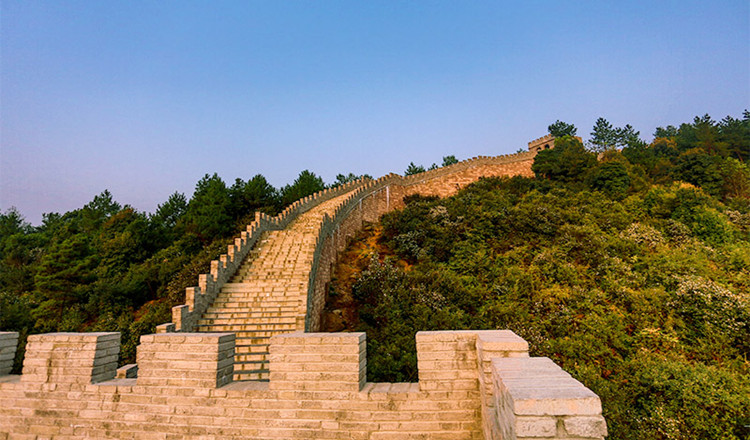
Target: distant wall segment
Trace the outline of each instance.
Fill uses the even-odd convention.
[[[354,236],[362,227],[364,222],[375,222],[385,213],[404,206],[404,198],[410,195],[418,194],[445,197],[455,194],[458,190],[483,177],[498,176],[533,176],[531,169],[535,152],[526,152],[509,155],[492,157],[477,157],[448,166],[406,177],[391,174],[358,187],[337,209],[333,217],[326,217],[321,227],[316,245],[313,269],[310,274],[309,289],[307,304],[306,331],[319,331],[325,300],[325,293],[332,276],[332,271],[340,252],[345,248],[348,238]]]
[[[376,180],[362,179],[332,189],[328,189],[296,201],[275,218],[259,213],[256,218],[219,259],[211,262],[211,272],[199,276],[198,285],[186,289],[186,304],[172,308],[172,322],[160,325],[157,329],[157,333],[180,331],[193,332],[201,316],[213,302],[223,286],[233,275],[264,232],[283,229],[301,214],[323,202],[348,193],[348,197],[337,207],[333,216],[326,216],[320,226],[314,250],[313,268],[310,273],[307,299],[302,303],[300,315],[305,317],[298,330],[315,331],[319,330],[324,303],[326,287],[332,276],[332,268],[339,254],[345,248],[347,239],[361,229],[364,221],[375,222],[382,214],[403,207],[403,198],[414,194],[431,195],[445,197],[455,194],[458,190],[482,177],[497,176],[534,176],[531,167],[536,152],[531,151],[501,156],[479,156],[448,166],[405,177],[395,174],[386,175]]]

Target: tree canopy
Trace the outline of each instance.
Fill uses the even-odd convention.
[[[283,187],[281,193],[282,203],[286,205],[290,204],[297,200],[322,190],[326,187],[323,179],[308,170],[303,170],[291,185],[287,185]]]
[[[556,121],[556,122],[548,126],[548,133],[556,138],[560,138],[566,136],[576,136],[577,128],[573,124],[569,124],[559,120]]]

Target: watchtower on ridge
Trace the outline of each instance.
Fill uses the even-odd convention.
[[[552,134],[548,134],[544,136],[529,142],[528,143],[528,150],[533,153],[538,153],[544,150],[554,148],[555,144],[555,138]],[[582,143],[582,138],[577,136],[573,137]]]
[[[554,138],[551,134],[547,134],[547,135],[529,142],[528,143],[528,148],[530,152],[537,153],[543,150],[549,149],[554,147]]]

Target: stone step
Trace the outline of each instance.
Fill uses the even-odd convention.
[[[222,308],[226,309],[231,308],[253,309],[281,307],[293,307],[298,306],[301,302],[301,298],[279,299],[276,298],[267,300],[253,300],[241,301],[234,299],[229,299],[217,298],[214,302],[212,308]]]
[[[268,370],[256,370],[254,371],[250,371],[234,372],[233,379],[235,381],[255,381],[268,382],[270,373]]]
[[[211,314],[211,315],[215,314],[224,316],[237,314],[252,313],[260,313],[269,316],[269,314],[276,314],[277,316],[281,314],[291,314],[296,315],[300,306],[290,305],[288,306],[262,307],[236,307],[232,308],[212,307],[208,309],[206,315]]]
[[[220,292],[232,293],[230,292],[244,292],[262,294],[274,292],[283,292],[292,288],[298,288],[307,283],[306,282],[286,283],[279,281],[275,281],[275,282],[260,286],[255,283],[249,282],[235,282],[225,283]]]
[[[252,317],[242,316],[238,314],[240,316],[221,316],[211,317],[205,316],[197,322],[200,325],[211,325],[213,324],[226,325],[250,323],[267,324],[292,324],[296,323],[296,315],[291,315],[264,317],[258,316]]]
[[[279,277],[291,279],[296,277],[301,278],[308,276],[309,267],[311,262],[306,264],[302,267],[297,269],[283,269],[265,268],[254,266],[248,270],[239,269],[234,276],[235,279],[249,279],[258,278]]]
[[[234,368],[234,372],[251,371],[265,370],[269,370],[269,362],[266,360],[257,360],[243,361],[239,361],[235,358]]]
[[[269,349],[269,344],[270,338],[266,339],[266,343],[254,344],[247,343],[244,339],[243,341],[238,340],[236,341],[235,350],[235,356],[239,355],[262,354],[267,354]]]
[[[307,274],[304,275],[288,276],[277,274],[264,274],[260,275],[256,275],[244,277],[234,277],[230,279],[230,283],[250,283],[255,284],[264,283],[265,286],[277,286],[283,283],[301,283],[303,284],[308,282],[309,278]]]
[[[275,318],[256,318],[252,319],[236,318],[204,318],[198,321],[198,326],[222,326],[245,325],[283,326],[290,326],[294,327],[296,323],[296,317],[292,317],[283,319]]]
[[[232,330],[232,332],[235,332],[237,339],[245,339],[249,341],[255,341],[253,343],[258,343],[259,338],[265,338],[270,339],[270,337],[278,334],[291,333],[295,330],[280,330],[276,331],[266,330],[240,330],[236,331]]]
[[[235,354],[235,364],[245,362],[268,362],[270,356],[268,352],[261,352],[245,354]]]
[[[255,323],[244,321],[240,321],[243,323],[237,324],[201,324],[197,325],[198,332],[280,332],[290,332],[295,330],[295,323],[266,323]]]
[[[286,307],[287,310],[277,310],[281,307],[272,308],[268,308],[268,310],[232,310],[218,309],[214,307],[211,311],[203,314],[203,318],[207,319],[222,318],[240,318],[245,319],[268,318],[277,318],[294,317],[297,310],[297,307]]]
[[[236,334],[236,338],[235,353],[239,352],[238,350],[247,346],[265,346],[264,350],[268,352],[268,347],[270,344],[270,336],[246,335],[241,336],[238,334]]]
[[[252,292],[236,290],[238,291],[222,291],[216,299],[232,299],[236,298],[262,300],[271,299],[277,297],[281,299],[288,299],[288,297],[303,295],[307,295],[307,289],[299,286],[288,288],[281,288],[272,292]]]

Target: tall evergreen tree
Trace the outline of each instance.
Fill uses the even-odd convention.
[[[233,229],[233,223],[231,213],[231,202],[228,188],[218,174],[214,173],[212,176],[207,174],[197,183],[195,192],[188,205],[182,220],[184,229],[187,233],[195,235],[202,243],[207,243],[217,238],[227,236]]]
[[[282,201],[284,205],[290,204],[302,198],[322,190],[325,189],[325,185],[322,179],[308,170],[303,170],[291,185],[286,185],[282,190]]]
[[[556,122],[548,126],[548,133],[557,138],[565,136],[575,136],[577,132],[577,128],[573,124],[569,124],[559,120],[556,121]]]

